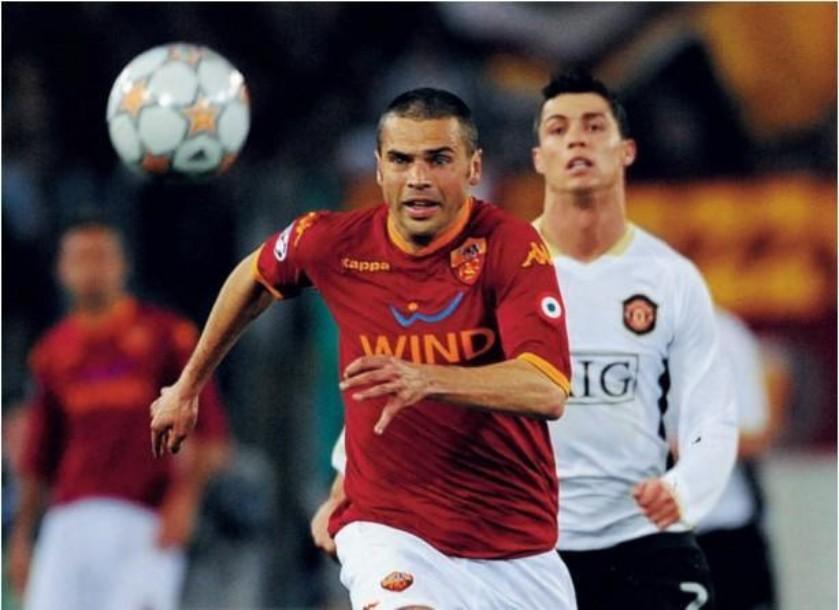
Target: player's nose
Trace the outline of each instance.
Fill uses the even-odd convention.
[[[409,168],[407,184],[410,188],[417,189],[424,189],[430,186],[430,181],[427,169],[423,163],[415,163]]]

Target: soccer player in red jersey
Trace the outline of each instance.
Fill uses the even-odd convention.
[[[332,516],[330,527],[354,608],[553,608],[575,608],[574,592],[563,564],[555,552],[557,488],[552,452],[545,421],[561,416],[569,387],[570,365],[562,301],[549,254],[533,227],[468,194],[481,175],[481,154],[470,110],[459,98],[445,91],[420,88],[397,97],[380,118],[376,159],[384,203],[374,208],[344,213],[313,212],[299,218],[239,264],[224,285],[194,352],[175,385],[164,389],[152,409],[152,434],[156,454],[177,451],[197,420],[199,391],[244,328],[275,299],[291,298],[307,287],[317,287],[338,323],[349,462],[345,498]]]
[[[148,406],[161,384],[172,383],[195,345],[198,333],[191,323],[162,309],[136,301],[124,291],[127,266],[119,234],[108,224],[91,221],[72,226],[61,239],[57,270],[62,285],[72,298],[73,312],[45,334],[32,351],[31,366],[36,390],[30,406],[21,467],[21,499],[11,538],[10,573],[17,590],[25,590],[24,607],[29,610],[124,610],[128,608],[177,609],[184,567],[183,546],[191,535],[194,517],[207,477],[225,463],[227,452],[227,428],[214,384],[209,381],[201,395],[204,413],[195,445],[177,459],[154,460],[139,426],[148,419]],[[52,494],[32,558],[31,542],[47,486]]]

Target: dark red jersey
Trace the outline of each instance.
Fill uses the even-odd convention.
[[[417,363],[468,366],[486,365],[514,358],[526,359],[567,391],[570,366],[562,302],[550,256],[534,228],[489,204],[469,199],[453,227],[421,251],[412,251],[390,224],[386,206],[344,213],[309,213],[266,241],[257,259],[257,278],[279,298],[294,296],[305,286],[316,286],[340,327],[340,368],[362,355],[387,354]],[[551,446],[545,422],[529,418],[467,408],[428,398],[400,412],[380,437],[372,432],[386,399],[354,402],[351,390],[344,393],[348,464],[345,483],[347,501],[334,512],[330,525],[332,534],[348,523],[362,520],[385,524],[419,536],[447,555],[474,558],[508,558],[548,551],[556,544],[557,483]]]
[[[124,298],[108,314],[94,322],[79,315],[70,315],[48,332],[32,351],[31,364],[36,390],[31,407],[22,467],[24,471],[49,481],[53,488],[53,502],[60,503],[95,496],[115,497],[155,507],[159,505],[172,479],[172,457],[153,459],[149,442],[149,408],[162,387],[175,381],[195,345],[198,336],[194,325],[166,311]],[[200,414],[196,434],[205,438],[224,438],[228,431],[215,385],[211,382],[200,396]]]

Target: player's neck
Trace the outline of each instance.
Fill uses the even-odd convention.
[[[576,260],[587,262],[594,260],[612,249],[625,234],[627,229],[624,190],[620,188],[594,192],[578,193],[557,193],[546,189],[544,209],[541,224],[541,229],[550,244],[564,254]]]
[[[74,302],[74,312],[84,318],[93,320],[105,317],[115,310],[120,302],[125,301],[127,296],[123,291],[96,295],[91,295],[84,298],[77,298]]]

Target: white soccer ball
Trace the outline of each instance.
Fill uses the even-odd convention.
[[[221,173],[231,166],[245,142],[250,126],[249,96],[242,74],[222,56],[206,47],[183,43],[174,43],[153,48],[139,55],[124,68],[113,85],[107,106],[107,122],[111,140],[119,156],[129,166],[151,174],[200,178]]]

